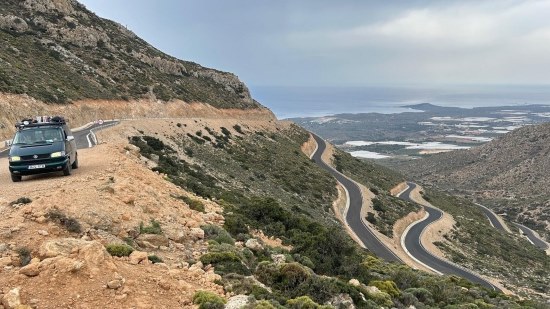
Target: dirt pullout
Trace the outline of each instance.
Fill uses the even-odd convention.
[[[127,137],[119,134],[128,128],[123,125],[101,133],[103,140],[111,139],[115,142],[79,151],[80,168],[73,171],[73,175],[66,177],[54,174],[26,177],[19,183],[12,183],[7,168],[0,169],[0,208],[3,218],[0,223],[0,295],[19,287],[22,303],[41,308],[149,308],[196,307],[190,302],[196,290],[208,290],[224,296],[223,288],[213,282],[221,277],[213,273],[213,268],[197,263],[191,266],[186,261],[197,261],[207,249],[201,224],[224,224],[220,206],[213,202],[201,199],[166,181],[162,176],[148,169],[135,148],[127,144]],[[130,243],[140,251],[130,257],[112,257],[105,249],[104,245]],[[192,210],[178,196],[185,196],[203,201],[206,209],[204,213]],[[162,234],[140,234],[139,224],[150,225],[153,220],[161,225]],[[163,263],[153,264],[147,260],[151,254],[163,259]],[[22,197],[30,198],[31,203],[11,203]],[[28,263],[27,256],[32,259],[28,267],[21,267],[21,262]],[[0,159],[0,166],[7,167],[7,159]]]
[[[326,164],[335,169],[334,162],[333,164],[334,157],[333,157],[335,150],[334,152],[334,147],[332,144],[328,143],[326,143],[326,147],[325,150],[322,155],[321,158]]]
[[[301,147],[301,150],[306,156],[311,157],[316,150],[317,148],[317,144],[315,140],[311,134],[309,136],[308,142],[307,140]]]
[[[394,196],[396,196],[400,193],[404,191],[408,186],[406,182],[402,182],[390,190],[390,194]]]
[[[40,115],[63,115],[69,120],[70,126],[74,128],[99,119],[130,119],[153,118],[212,118],[253,119],[268,122],[277,120],[270,110],[262,108],[244,110],[236,109],[216,109],[210,105],[196,102],[188,103],[178,100],[168,102],[145,100],[126,101],[122,100],[82,100],[73,102],[69,104],[47,104],[25,95],[7,94],[0,94],[0,137],[0,141],[11,137],[15,129],[14,124],[24,118]]]

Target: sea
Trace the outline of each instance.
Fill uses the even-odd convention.
[[[468,108],[490,106],[516,106],[534,104],[550,105],[550,85],[519,86],[515,85],[467,85],[465,86],[449,86],[427,87],[423,86],[345,87],[309,87],[287,86],[252,86],[250,90],[255,99],[272,110],[279,119],[303,117],[317,117],[345,113],[395,113],[415,111],[402,106],[421,103],[431,103],[436,105]]]

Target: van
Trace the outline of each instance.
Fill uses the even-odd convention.
[[[12,182],[18,182],[22,180],[22,176],[55,172],[62,172],[66,176],[70,175],[72,170],[78,168],[78,156],[74,137],[63,117],[55,116],[57,117],[37,117],[37,119],[26,119],[21,122],[16,124],[17,131],[13,139],[10,144],[9,159],[9,169],[11,176]]]

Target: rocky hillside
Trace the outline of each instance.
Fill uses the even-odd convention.
[[[246,86],[233,74],[203,67],[193,62],[182,61],[159,51],[118,23],[98,17],[75,0],[8,0],[0,2],[0,92],[25,94],[45,102],[64,103],[82,99],[120,99],[124,100],[150,98],[166,101],[178,99],[188,102],[200,102],[223,108],[237,108],[246,109],[259,107],[258,103],[252,99]]]
[[[547,235],[550,230],[550,198],[548,194],[548,189],[550,170],[550,124],[543,124],[521,128],[482,146],[465,151],[456,151],[432,156],[399,167],[413,178],[450,190],[471,194],[496,208],[499,212],[508,214],[512,220],[518,220]]]

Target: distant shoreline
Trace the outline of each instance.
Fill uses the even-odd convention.
[[[259,86],[250,88],[255,99],[272,110],[279,119],[315,117],[321,117],[342,114],[374,113],[391,114],[415,111],[403,106],[428,103],[443,107],[458,107],[465,108],[488,107],[514,107],[534,104],[545,105],[550,104],[550,86],[455,86],[426,88],[420,87],[300,87]]]

